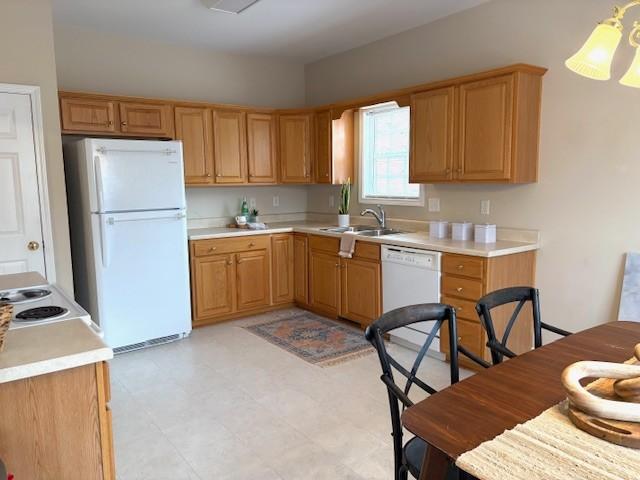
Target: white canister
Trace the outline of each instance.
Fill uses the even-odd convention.
[[[453,222],[452,225],[452,240],[465,241],[471,240],[473,233],[473,224],[469,222]]]
[[[478,243],[496,243],[496,224],[477,224],[475,227],[474,241]]]
[[[448,237],[448,225],[449,225],[447,221],[429,221],[429,237],[436,239],[443,239]]]

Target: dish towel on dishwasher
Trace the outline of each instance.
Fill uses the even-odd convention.
[[[356,235],[351,232],[345,232],[341,235],[339,256],[345,258],[352,258],[354,252],[356,239]]]

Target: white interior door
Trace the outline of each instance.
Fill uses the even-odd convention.
[[[0,274],[6,274],[33,271],[46,275],[40,207],[34,138],[34,125],[32,117],[31,100],[29,95],[16,93],[0,93]]]

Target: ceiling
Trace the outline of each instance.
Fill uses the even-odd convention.
[[[285,57],[306,63],[369,43],[486,2],[487,0],[261,0],[238,15],[207,10],[199,0],[52,0],[55,25],[64,25],[175,44],[195,46],[233,53]]]

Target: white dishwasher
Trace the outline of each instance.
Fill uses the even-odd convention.
[[[440,303],[441,253],[437,252],[401,247],[382,245],[383,312],[387,312],[405,306],[426,303]],[[424,343],[432,327],[434,322],[420,322],[408,327],[397,329],[390,332],[392,341],[414,348],[420,348]],[[439,351],[439,338],[435,338],[431,346],[431,350]]]

